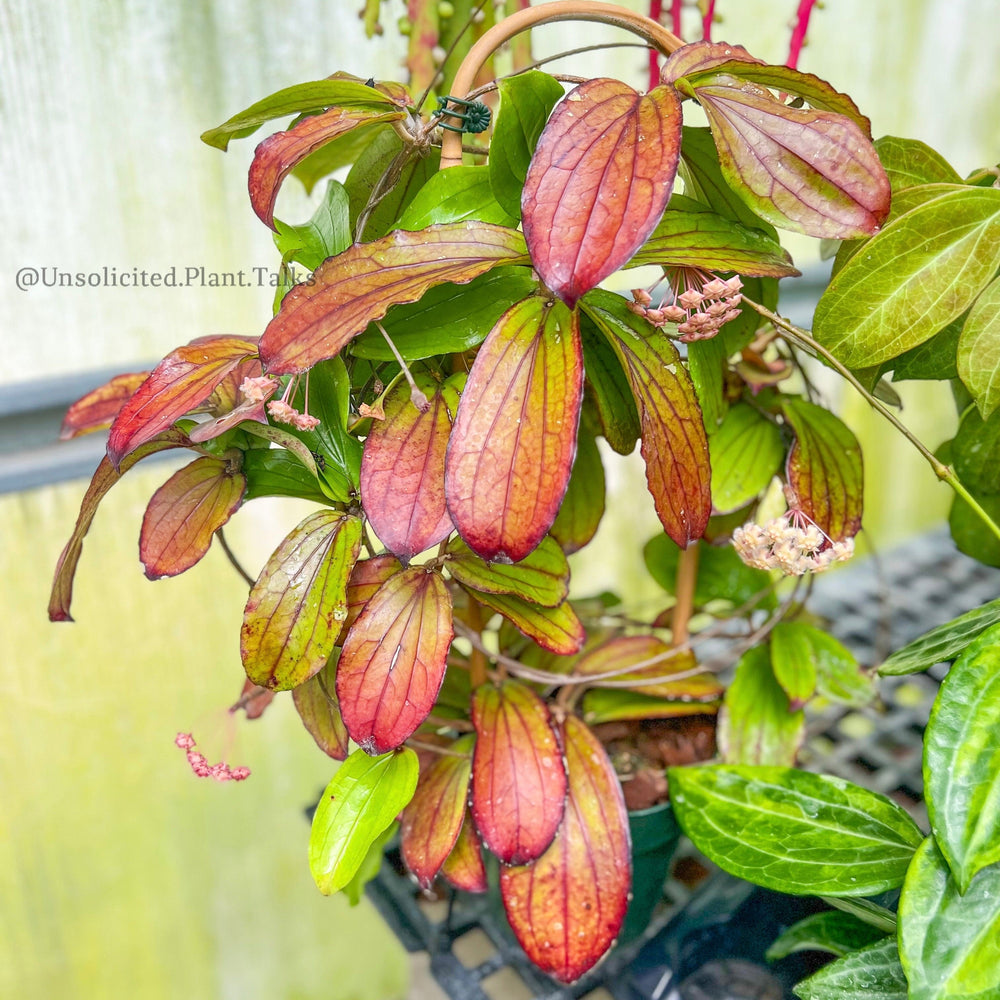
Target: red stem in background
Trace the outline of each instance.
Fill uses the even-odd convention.
[[[791,36],[788,59],[786,65],[790,68],[796,68],[807,31],[811,14],[818,0],[799,0],[796,16],[796,21]]]
[[[681,17],[683,0],[671,0],[671,9],[672,31],[676,36],[681,36]]]
[[[716,2],[716,0],[708,0],[705,13],[703,17],[703,40],[711,42],[712,27]]]
[[[648,53],[649,81],[649,91],[659,85],[659,53],[651,48]],[[649,11],[649,18],[654,21],[660,24],[662,13],[662,0],[650,0]]]

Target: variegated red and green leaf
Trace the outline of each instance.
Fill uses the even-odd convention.
[[[751,55],[744,47],[723,42],[700,41],[683,45],[672,53],[664,63],[660,72],[661,83],[667,84],[694,73],[706,72],[718,66],[734,61],[741,70],[744,63],[762,64],[762,61]],[[735,67],[731,72],[736,72]]]
[[[450,752],[436,757],[428,768],[422,769],[416,792],[401,816],[400,844],[403,860],[422,888],[429,889],[457,842],[465,819],[471,772],[471,754],[475,738],[469,735],[460,738],[449,748]]]
[[[349,738],[341,716],[335,693],[336,662],[338,654],[336,649],[324,667],[304,683],[292,689],[293,702],[305,728],[322,751],[335,760],[345,761],[349,752]]]
[[[347,612],[346,587],[361,545],[361,522],[356,517],[332,510],[321,510],[309,516],[290,533],[271,556],[251,590],[245,609],[241,635],[241,652],[246,673],[255,683],[273,690],[288,690],[305,682],[328,662]]]
[[[711,512],[710,480],[711,476],[707,436],[694,388],[676,349],[666,336],[643,319],[628,312],[624,298],[596,289],[588,295],[583,306],[615,350],[631,386],[639,412],[642,429],[641,452],[645,461],[647,481],[659,517],[667,534],[683,549],[703,535]]]
[[[400,109],[379,112],[363,108],[334,107],[326,111],[305,118],[288,130],[276,133],[261,142],[256,148],[249,172],[248,185],[251,204],[255,213],[268,226],[274,230],[274,207],[279,188],[287,175],[303,160],[321,146],[351,132],[398,121],[406,117],[406,112]]]
[[[240,393],[240,386],[246,378],[259,378],[262,374],[262,367],[259,358],[254,357],[243,360],[228,372],[205,402],[204,407],[215,416],[210,419],[199,423],[189,431],[192,442],[201,443],[219,436],[246,419],[267,425],[266,401],[281,387],[276,380],[272,389],[261,402],[247,399]]]
[[[429,714],[443,681],[453,630],[451,598],[440,575],[419,566],[395,574],[372,595],[346,637],[338,666],[336,690],[345,724],[352,739],[369,754],[380,754],[397,747],[410,737]]]
[[[606,486],[603,464],[594,434],[581,428],[578,438],[578,447],[566,493],[557,516],[549,533],[567,555],[579,550],[589,543],[596,533],[605,510]]]
[[[554,607],[543,607],[523,600],[513,595],[493,594],[470,589],[470,593],[477,601],[503,616],[526,636],[532,639],[541,647],[559,655],[570,655],[580,651],[586,639],[586,631],[568,600]]]
[[[460,583],[476,591],[502,595],[511,595],[544,607],[554,607],[562,603],[568,594],[569,578],[569,567],[564,553],[554,539],[545,536],[535,549],[519,562],[511,564],[486,562],[474,553],[462,539],[454,538],[447,547],[448,562],[447,567],[452,577]]]
[[[445,503],[445,455],[452,426],[448,400],[444,392],[427,392],[428,407],[422,411],[412,402],[409,386],[403,381],[384,400],[385,420],[373,420],[371,430],[365,442],[360,471],[361,499],[371,526],[381,541],[404,562],[447,537],[454,528]]]
[[[666,675],[685,673],[697,668],[697,660],[690,650],[675,650],[655,636],[616,636],[578,659],[573,669],[577,673],[595,675],[634,666],[636,668],[609,680],[630,682],[630,690],[658,698],[688,702],[711,702],[720,698],[725,690],[712,673],[707,672],[672,680]],[[643,684],[645,678],[666,678]],[[594,684],[601,685],[603,681],[595,679]]]
[[[591,725],[615,721],[631,721],[676,718],[695,715],[712,715],[718,712],[720,702],[689,702],[656,698],[623,688],[593,688],[585,693],[582,700],[582,711],[585,721]]]
[[[552,524],[567,486],[575,450],[583,387],[583,357],[577,315],[560,302],[533,296],[513,306],[500,319],[480,349],[461,398],[447,453],[445,486],[448,508],[455,526],[471,549],[486,561],[519,562],[538,545]]]
[[[488,887],[487,875],[482,853],[482,844],[471,813],[471,809],[467,809],[462,827],[455,845],[443,864],[440,873],[448,883],[459,890],[474,893],[484,893]]]
[[[341,646],[349,629],[355,622],[368,601],[387,580],[403,568],[396,556],[388,554],[383,554],[356,562],[351,572],[347,588],[347,614],[336,643]]]
[[[347,343],[366,329],[368,324],[383,317],[391,305],[418,301],[429,288],[448,282],[462,285],[498,265],[529,263],[523,238],[517,230],[475,221],[432,225],[418,232],[395,231],[373,242],[355,245],[319,265],[310,282],[297,285],[283,298],[280,310],[267,327],[260,341],[261,357],[267,369],[274,374],[303,372],[322,359],[336,356]]]
[[[786,462],[786,478],[800,508],[834,541],[853,537],[861,527],[863,504],[863,463],[859,443],[849,428],[837,417],[824,408],[795,397],[783,399],[782,410],[796,436]]]
[[[140,558],[148,578],[152,580],[180,574],[198,562],[209,549],[215,532],[224,525],[240,506],[246,489],[246,476],[228,460],[203,455],[179,470],[154,493],[145,511],[140,536]]]
[[[67,440],[109,427],[122,407],[149,375],[149,370],[144,372],[119,374],[74,402],[67,410],[62,423],[59,436],[60,440]]]
[[[601,743],[582,721],[570,715],[561,727],[569,782],[564,819],[550,848],[531,865],[500,869],[500,887],[506,914],[517,939],[534,964],[563,983],[575,982],[599,961],[618,937],[628,905],[632,878],[629,822],[621,787]]]
[[[713,84],[703,78],[691,91],[706,112],[719,154],[724,179],[756,213],[776,226],[818,238],[849,239],[870,236],[878,231],[889,213],[890,183],[867,134],[853,119],[831,111],[798,109],[781,103],[764,87],[723,75]]]
[[[116,467],[133,450],[168,428],[178,419],[203,404],[229,372],[257,350],[257,339],[232,336],[213,336],[198,339],[171,352],[160,362],[119,411],[111,427],[108,444],[108,456]]]
[[[472,702],[472,719],[477,738],[473,755],[471,807],[476,826],[486,846],[505,864],[524,864],[537,858],[548,848],[563,817],[567,784],[562,754],[547,706],[529,687],[517,681],[507,680],[498,687],[488,684],[476,689]]]
[[[190,442],[180,430],[170,429],[139,446],[123,459],[117,469],[107,457],[101,460],[81,503],[80,511],[72,533],[57,562],[48,607],[49,621],[73,621],[70,611],[74,578],[82,550],[83,540],[89,530],[99,505],[103,498],[128,470],[144,458],[161,451],[188,446]]]
[[[545,285],[572,308],[583,294],[624,265],[655,228],[670,196],[680,156],[682,113],[679,95],[672,87],[662,86],[642,95],[617,79],[592,79],[576,88],[556,106],[540,137],[530,164],[522,193],[523,229],[534,266]]]

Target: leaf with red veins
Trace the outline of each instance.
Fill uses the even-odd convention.
[[[760,64],[764,65],[762,61],[753,56],[742,46],[722,42],[700,41],[682,46],[673,52],[664,63],[660,75],[661,83],[667,84],[695,73],[703,73],[729,63],[737,64],[728,72],[735,73],[742,69],[742,63]]]
[[[206,456],[198,458],[177,472],[154,493],[146,509],[140,535],[140,556],[147,578],[152,580],[178,575],[197,563],[209,549],[216,530],[222,527],[241,505],[246,487],[246,477],[226,460]]]
[[[67,440],[109,427],[122,407],[151,373],[145,372],[117,374],[106,383],[83,396],[69,407],[63,420],[59,436],[60,440]]]
[[[256,148],[249,171],[248,186],[251,204],[256,215],[269,227],[274,229],[274,207],[279,189],[283,181],[296,165],[321,146],[353,131],[402,120],[407,114],[401,110],[378,113],[370,110],[335,107],[324,112],[307,117],[288,130],[276,133],[261,142]]]
[[[583,359],[577,314],[559,302],[533,296],[514,305],[501,317],[480,349],[460,401],[447,452],[445,486],[448,508],[456,528],[472,550],[486,561],[520,562],[538,545],[554,521],[568,483],[575,451],[583,387]]]
[[[523,237],[516,229],[474,221],[432,225],[418,232],[395,231],[370,243],[356,244],[318,266],[310,282],[297,285],[282,300],[281,308],[265,330],[260,343],[261,358],[270,374],[301,373],[323,359],[336,356],[343,347],[396,304],[415,302],[430,288],[443,283],[466,284],[495,266],[529,263]]]
[[[780,103],[765,89],[747,82],[740,86],[700,85],[692,90],[708,118],[725,179],[746,204],[767,221],[779,227],[818,238],[849,239],[870,236],[879,230],[889,213],[890,182],[867,135],[854,121],[843,115],[822,110],[796,109]]]
[[[682,116],[680,97],[672,86],[661,86],[642,96],[622,81],[595,78],[579,86],[557,105],[539,139],[528,170],[522,196],[523,229],[534,266],[545,285],[571,308],[582,295],[622,266],[653,231],[669,199],[679,162]]]
[[[394,555],[382,554],[374,557],[356,562],[349,578],[347,589],[347,614],[337,641],[337,645],[342,645],[348,631],[357,619],[370,599],[384,583],[402,569],[402,565]]]
[[[111,427],[108,444],[108,456],[116,467],[133,450],[168,428],[178,419],[203,404],[232,370],[248,357],[257,353],[257,339],[232,336],[212,336],[197,339],[167,355],[155,368],[120,410]]]
[[[361,522],[355,517],[331,510],[321,510],[309,516],[290,533],[271,556],[251,590],[245,609],[241,634],[241,653],[247,676],[256,683],[271,690],[285,690],[299,686],[324,667],[331,654],[347,612],[346,587],[361,545]]]
[[[471,810],[467,809],[462,827],[455,845],[443,864],[440,873],[450,885],[459,890],[472,893],[482,893],[487,891],[488,885],[487,875],[482,853],[482,845],[472,817]]]
[[[553,607],[543,607],[512,595],[493,594],[468,588],[473,597],[480,603],[501,614],[526,636],[532,639],[542,648],[559,655],[571,655],[582,649],[586,639],[586,631],[568,600]]]
[[[351,739],[369,754],[378,755],[399,746],[412,735],[429,714],[443,682],[453,630],[451,598],[440,575],[420,566],[396,573],[372,596],[348,633],[338,666],[336,688],[341,711]]]
[[[294,705],[305,728],[322,751],[334,760],[345,761],[349,752],[349,738],[341,716],[335,692],[336,652],[324,667],[304,683],[294,688],[292,694]]]
[[[470,754],[475,739],[470,735],[458,739],[449,749],[453,752],[436,756],[430,766],[422,770],[415,794],[401,815],[400,847],[404,862],[423,890],[429,888],[457,843],[466,813],[471,770]]]
[[[517,939],[532,962],[544,972],[567,984],[576,981],[599,961],[618,937],[628,905],[632,879],[630,834],[627,813],[619,781],[601,743],[582,721],[570,715],[563,724],[562,734],[568,777],[568,791],[564,818],[552,846],[531,865],[500,869],[500,887],[506,914]]]
[[[129,469],[147,456],[169,449],[187,447],[190,443],[187,437],[179,430],[171,429],[137,447],[121,463],[117,470],[107,457],[102,459],[83,498],[77,520],[70,538],[59,557],[56,568],[48,606],[49,621],[73,621],[70,611],[74,576],[82,550],[83,540],[89,530],[101,500]]]
[[[446,537],[454,529],[444,501],[445,456],[452,425],[448,402],[444,392],[427,393],[428,407],[422,411],[412,402],[409,386],[401,382],[384,401],[385,420],[373,422],[364,446],[360,472],[360,493],[365,512],[374,531],[387,548],[405,562]]]
[[[472,765],[472,812],[476,826],[486,845],[504,864],[524,864],[537,858],[548,848],[563,817],[567,784],[562,754],[546,704],[528,686],[507,679],[498,688],[488,684],[476,689],[472,699],[472,720],[477,736]]]
[[[710,480],[711,476],[707,436],[694,388],[676,349],[666,335],[629,311],[621,297],[599,290],[590,292],[583,306],[615,350],[631,387],[639,413],[642,430],[641,450],[646,466],[647,482],[659,517],[667,534],[682,548],[704,535],[711,512]]]
[[[786,471],[788,485],[794,494],[799,508],[809,517],[834,541],[852,537],[860,530],[863,506],[863,464],[860,446],[852,431],[837,417],[825,409],[800,398],[787,398],[782,403],[783,414],[797,436],[787,456]]]

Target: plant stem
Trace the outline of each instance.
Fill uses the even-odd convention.
[[[681,552],[678,564],[675,592],[676,603],[673,610],[672,629],[672,643],[676,645],[687,642],[689,632],[688,628],[693,606],[699,556],[699,547],[696,541]]]
[[[671,18],[672,30],[675,35],[679,36],[681,32],[682,16],[683,0],[671,0]]]
[[[254,585],[255,581],[240,563],[231,549],[226,539],[222,528],[218,528],[215,533],[222,549],[228,560],[238,573],[251,589]]]
[[[648,68],[649,82],[648,86],[650,90],[654,89],[659,83],[660,76],[659,71],[658,53],[654,49],[650,49],[648,56]],[[660,24],[662,12],[662,0],[650,0],[649,9],[649,19]]]
[[[939,460],[899,419],[888,407],[867,390],[850,369],[845,366],[805,331],[763,306],[743,296],[744,302],[770,321],[788,337],[797,342],[808,351],[820,357],[856,389],[876,411],[886,419],[916,448],[929,464],[938,478],[948,484],[952,490],[968,504],[994,536],[1000,539],[1000,528],[963,485],[952,468]]]
[[[789,68],[796,69],[805,39],[811,14],[818,0],[799,0],[795,23],[790,41],[789,54],[786,64]]]
[[[712,33],[712,27],[714,19],[716,0],[707,0],[706,8],[703,17],[702,29],[703,35],[703,40],[710,42]]]
[[[681,39],[650,19],[620,6],[595,0],[552,0],[552,2],[519,10],[485,32],[469,51],[456,73],[452,89],[455,97],[465,98],[475,85],[476,77],[483,65],[497,49],[518,34],[540,24],[566,20],[594,21],[625,29],[637,34],[665,55],[684,45]],[[460,133],[446,131],[442,141],[441,169],[460,165],[462,161],[462,137]]]

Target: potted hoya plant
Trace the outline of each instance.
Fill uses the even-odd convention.
[[[56,571],[49,617],[69,621],[73,580],[85,535],[103,496],[140,459],[173,448],[196,454],[152,496],[141,527],[140,558],[151,580],[185,572],[218,540],[250,586],[240,638],[246,680],[239,703],[252,717],[285,690],[321,750],[340,763],[315,810],[308,860],[320,892],[358,891],[399,823],[403,859],[424,888],[440,877],[471,893],[488,888],[484,851],[499,859],[499,890],[512,929],[534,964],[565,983],[594,967],[620,935],[632,893],[653,885],[654,895],[629,913],[634,933],[663,881],[675,816],[698,848],[727,870],[778,889],[834,897],[866,949],[825,969],[802,996],[833,996],[863,974],[891,995],[935,997],[996,993],[946,991],[970,972],[952,968],[968,919],[1000,927],[998,758],[985,739],[1000,710],[997,675],[996,608],[987,606],[881,667],[896,673],[962,654],[927,735],[932,839],[886,798],[794,767],[811,698],[867,704],[875,681],[804,609],[811,576],[851,556],[862,521],[862,461],[857,439],[816,393],[808,364],[836,371],[904,436],[956,492],[951,526],[960,548],[1000,565],[1000,485],[989,461],[997,442],[1000,192],[989,169],[964,179],[922,142],[873,135],[853,100],[821,79],[710,38],[686,44],[655,21],[611,4],[558,0],[497,19],[493,4],[410,3],[409,85],[338,74],[278,91],[202,136],[219,149],[279,119],[287,124],[256,146],[248,176],[251,208],[273,233],[284,276],[260,336],[206,335],[174,350],[151,371],[118,376],[71,407],[64,437],[110,427],[108,446]],[[570,600],[568,557],[590,543],[606,508],[602,449],[628,455],[638,443],[662,532],[645,547],[646,566],[664,590],[663,607],[647,621],[627,616],[611,595]],[[540,24],[576,18],[630,30],[651,53],[649,86],[556,74],[532,61],[524,32]],[[222,529],[243,504],[264,496],[293,496],[316,503],[254,576],[228,551]],[[908,431],[897,412],[889,376],[951,380],[963,419],[956,440],[936,455]],[[823,239],[836,262],[809,333],[778,315],[778,281],[798,273],[777,230]],[[336,170],[312,219],[292,225],[274,217],[278,191],[291,173],[310,188]],[[633,888],[632,832],[652,828],[660,871]],[[194,773],[211,779],[243,780],[247,769],[209,763],[187,733],[177,736]],[[643,265],[654,279],[623,297],[600,286],[618,271]],[[899,886],[906,877],[899,916],[863,898]],[[1000,979],[999,930],[987,947],[993,985]],[[683,125],[684,104],[701,106],[705,125]],[[504,47],[515,70],[498,76],[494,57]],[[707,639],[727,655],[700,656]],[[365,6],[374,33],[378,3]]]

